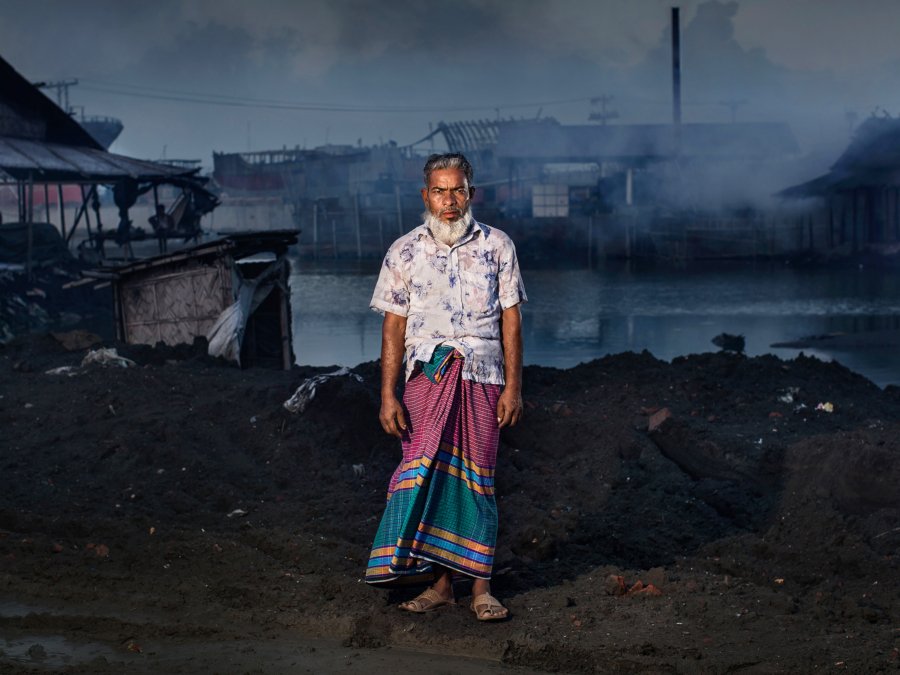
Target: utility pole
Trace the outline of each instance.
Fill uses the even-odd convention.
[[[618,118],[619,114],[616,110],[607,109],[607,105],[611,103],[614,98],[612,95],[604,94],[600,96],[591,98],[590,102],[593,109],[589,116],[589,120],[595,121],[599,121],[602,125],[606,125],[607,121]],[[595,108],[599,105],[599,110]]]
[[[55,89],[57,105],[67,114],[71,114],[72,110],[70,109],[69,98],[69,87],[77,85],[78,79],[71,79],[69,80],[63,80],[55,82],[41,82],[35,83],[36,87],[44,89]]]
[[[728,99],[719,101],[719,104],[728,108],[729,108],[731,115],[731,123],[735,123],[736,119],[736,114],[737,108],[748,103],[747,99]]]

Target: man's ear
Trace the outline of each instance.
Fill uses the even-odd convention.
[[[428,189],[424,187],[420,190],[421,196],[425,205],[428,206],[428,199],[427,197],[428,193]]]
[[[476,187],[474,186],[470,186],[469,189],[469,197],[470,199],[474,197],[476,191]]]

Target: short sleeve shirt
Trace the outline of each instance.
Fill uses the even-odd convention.
[[[464,357],[463,378],[481,383],[504,384],[504,367],[500,328],[501,311],[527,300],[513,242],[504,232],[475,221],[469,232],[451,248],[436,240],[424,224],[393,242],[385,257],[370,305],[373,310],[392,313],[407,318],[405,345],[407,381],[413,372],[416,361],[429,361],[435,348],[442,343],[456,348]]]

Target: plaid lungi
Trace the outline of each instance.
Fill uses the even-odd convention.
[[[390,480],[387,505],[373,544],[366,572],[366,582],[371,583],[427,581],[431,576],[431,562],[468,576],[490,579],[497,533],[497,511],[494,493],[494,473],[499,436],[496,409],[501,387],[462,379],[463,358],[455,358],[439,382],[434,383],[419,370],[407,383],[403,400],[407,412],[408,430],[402,436],[403,459]]]

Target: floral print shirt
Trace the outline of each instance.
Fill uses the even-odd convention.
[[[416,361],[429,361],[435,348],[442,343],[456,348],[464,358],[463,378],[481,383],[504,384],[504,366],[500,329],[501,311],[527,300],[513,242],[505,233],[473,220],[473,227],[454,246],[449,247],[434,238],[427,226],[421,225],[394,242],[386,254],[370,305],[374,311],[393,313],[407,318],[405,341],[406,379],[413,373]]]

